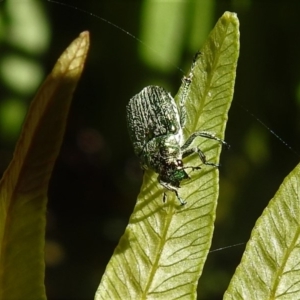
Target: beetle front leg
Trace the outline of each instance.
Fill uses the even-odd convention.
[[[178,200],[182,206],[186,204],[187,202],[179,196],[178,192],[178,188],[170,184],[160,180],[159,178],[159,183],[165,188],[169,190],[174,192]],[[164,194],[163,198],[163,202],[165,202],[166,196],[165,192]]]
[[[182,158],[189,156],[194,153],[198,153],[199,157],[203,164],[208,165],[215,166],[213,167],[218,167],[221,165],[213,163],[207,161],[206,158],[205,154],[198,148],[196,147],[192,147],[194,148],[186,149],[182,154]],[[200,168],[198,167],[191,167],[194,169]]]

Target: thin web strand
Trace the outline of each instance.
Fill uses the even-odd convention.
[[[146,48],[160,57],[162,57],[159,52],[159,51],[153,48],[134,35],[123,28],[112,22],[98,15],[75,6],[65,3],[53,0],[46,0],[47,2],[63,6],[68,8],[73,9],[78,11],[96,18],[106,23],[120,31],[128,35]],[[178,70],[183,74],[185,74],[183,70],[179,67],[168,61],[172,66]]]

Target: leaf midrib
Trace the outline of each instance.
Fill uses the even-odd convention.
[[[146,284],[145,289],[143,292],[141,300],[142,299],[146,299],[149,294],[149,290],[153,281],[153,279],[156,273],[163,250],[165,248],[165,244],[167,240],[167,235],[174,213],[174,208],[173,203],[174,199],[172,196],[172,201],[169,202],[168,208],[168,212],[165,219],[165,224],[162,237],[161,237],[159,245],[158,245],[153,265],[149,274],[147,283]]]
[[[227,24],[225,29],[224,32],[226,32],[223,36],[223,38],[220,43],[220,47],[219,47],[217,52],[213,61],[212,67],[207,77],[205,87],[203,94],[203,96],[200,102],[201,103],[200,108],[200,112],[198,112],[198,116],[200,116],[203,112],[204,105],[206,104],[207,100],[207,96],[211,88],[212,80],[216,72],[217,67],[220,59],[221,54],[221,50],[225,40],[228,36],[228,32],[229,24]],[[195,122],[193,128],[191,132],[195,132],[199,128],[198,123],[199,122]]]
[[[280,283],[280,279],[281,279],[284,272],[284,269],[290,256],[291,252],[295,249],[295,245],[296,245],[299,239],[300,233],[300,229],[299,226],[295,233],[294,237],[290,245],[286,250],[279,268],[276,270],[274,278],[275,278],[274,282],[273,287],[271,290],[270,297],[270,299],[276,299],[285,294],[282,294],[276,295],[276,293],[278,289]]]

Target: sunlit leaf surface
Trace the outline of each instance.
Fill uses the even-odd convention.
[[[197,283],[210,247],[218,195],[218,171],[214,167],[202,165],[198,156],[194,155],[191,159],[184,160],[185,165],[201,166],[202,170],[189,173],[191,180],[184,181],[179,193],[188,203],[182,207],[171,192],[167,192],[167,203],[162,203],[164,189],[157,183],[157,175],[150,171],[145,173],[144,180],[138,200],[128,226],[108,265],[97,292],[96,299],[171,299],[180,298],[195,299]],[[186,105],[187,115],[187,123],[184,131],[185,139],[195,131],[203,130],[215,133],[218,137],[223,138],[227,118],[227,114],[232,98],[239,47],[239,23],[235,14],[226,12],[220,19],[202,48],[195,67],[193,80]],[[221,147],[217,141],[197,138],[193,144],[199,146],[206,155],[208,161],[218,163]]]
[[[300,271],[299,267],[300,263],[300,165],[298,165],[285,179],[278,191],[258,220],[253,230],[240,264],[237,269],[225,294],[224,299],[284,299],[288,300],[293,299],[300,299]]]

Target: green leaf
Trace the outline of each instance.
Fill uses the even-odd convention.
[[[0,183],[0,299],[6,300],[13,299],[46,299],[44,284],[44,255],[45,219],[48,184],[54,164],[60,148],[65,129],[68,112],[72,96],[82,71],[89,44],[89,37],[88,32],[84,32],[70,45],[58,60],[53,70],[41,87],[31,105],[23,127],[22,132],[15,149],[14,156]]]
[[[300,272],[299,268],[300,262],[300,163],[285,179],[274,197],[270,202],[257,222],[253,230],[240,264],[237,269],[223,298],[226,299],[300,299]]]
[[[183,183],[179,193],[188,203],[184,206],[180,206],[178,201],[172,192],[167,192],[167,203],[162,202],[164,190],[157,181],[157,175],[150,171],[145,173],[144,180],[137,203],[128,225],[106,269],[96,295],[96,299],[170,299],[181,298],[196,299],[197,282],[202,271],[211,243],[216,206],[218,195],[218,171],[212,166],[202,166],[201,170],[190,173],[191,179]],[[193,80],[186,105],[188,117],[185,132],[185,138],[195,131],[204,130],[216,133],[218,137],[223,138],[228,110],[232,99],[236,68],[239,49],[239,39],[238,20],[235,14],[226,12],[220,19],[201,50],[201,55],[196,63]],[[207,156],[208,161],[217,162],[222,147],[215,140],[204,140],[199,138],[195,140]],[[192,159],[185,161],[187,165],[200,166],[199,156],[194,155]]]

